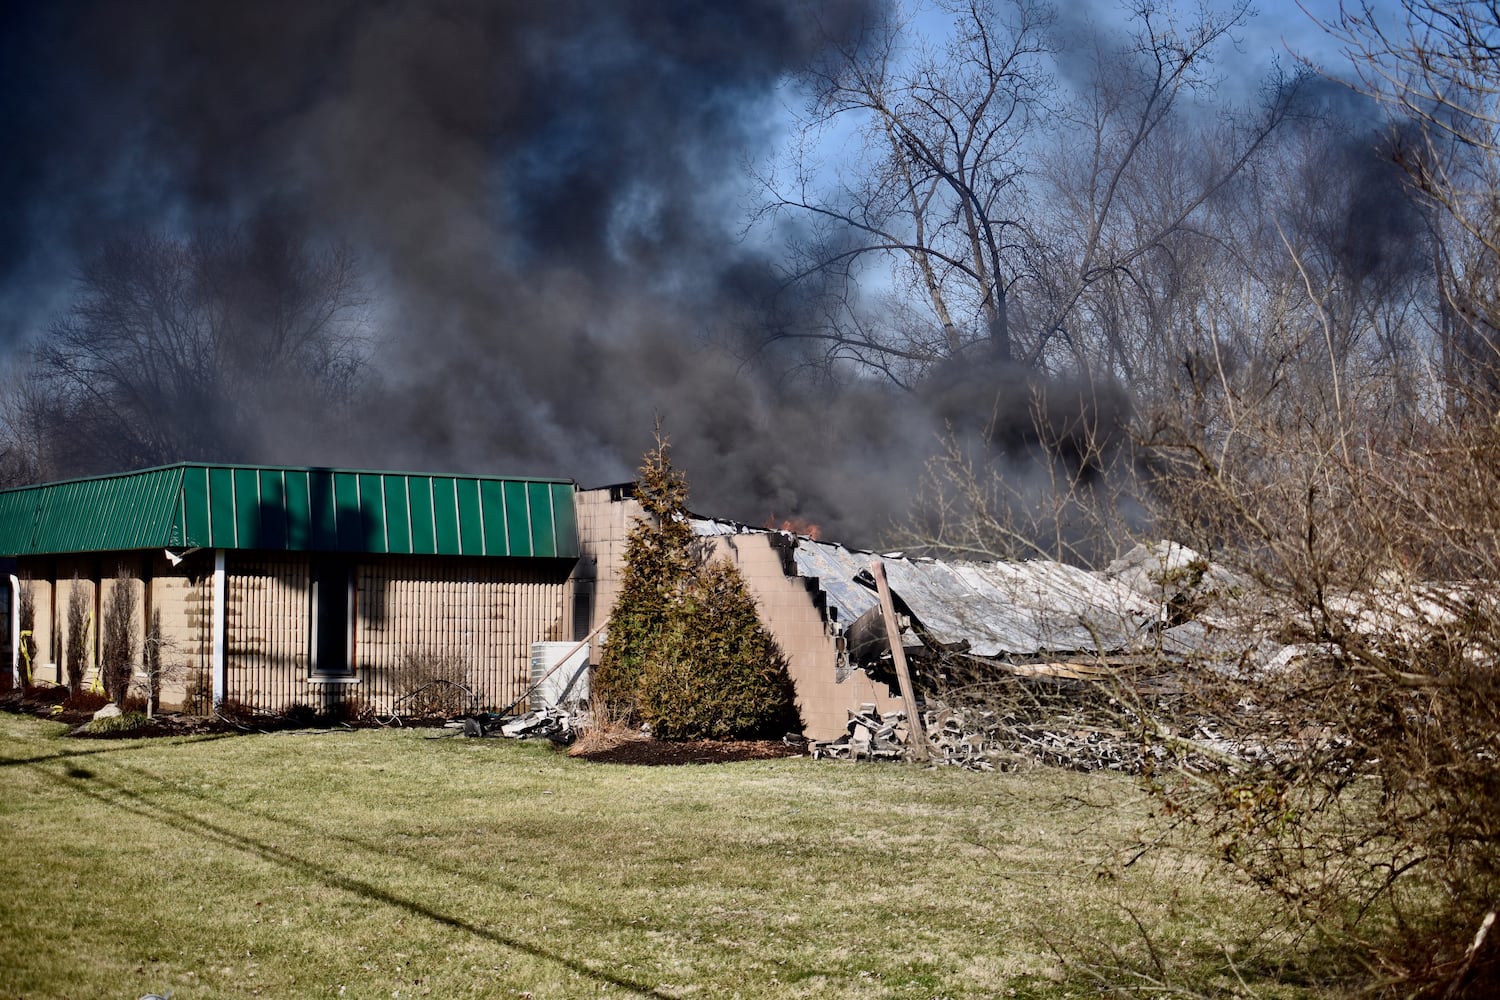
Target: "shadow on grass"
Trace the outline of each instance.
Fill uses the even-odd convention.
[[[305,877],[313,878],[328,886],[389,906],[451,929],[461,931],[491,943],[561,966],[580,976],[642,996],[668,998],[669,994],[616,975],[591,968],[577,961],[532,944],[499,934],[455,915],[444,913],[420,902],[399,896],[367,881],[351,877],[270,844],[266,844],[221,825],[154,802],[141,793],[77,767],[69,767],[64,775],[43,771],[52,780],[108,806],[124,810],[163,825],[257,857]],[[56,759],[50,756],[41,761]]]
[[[0,758],[0,768],[24,765],[32,765],[75,758],[104,754],[116,754],[145,749],[158,749],[162,747],[205,742],[236,737],[238,733],[211,733],[164,740],[160,738],[143,738],[142,742],[132,745],[105,745],[87,749],[71,750],[20,758]]]
[[[1187,997],[1258,996],[1269,990],[1339,991],[1340,981],[1354,994],[1349,953],[1330,949],[1325,955],[1306,949],[1306,930],[1271,910],[1220,936],[1206,937],[1192,932],[1201,915],[1169,903],[1166,915],[1149,925],[1141,913],[1142,903],[1103,899],[1118,928],[1112,934],[1101,920],[1091,927],[1060,928],[1033,921],[1030,926],[1034,936],[1045,943],[1061,967],[1101,993],[1132,996],[1171,995]],[[1174,922],[1187,921],[1187,926],[1174,930]]]
[[[172,791],[174,795],[193,799],[206,807],[226,810],[291,829],[324,842],[335,842],[370,855],[395,859],[405,864],[449,877],[472,880],[475,872],[459,865],[443,863],[418,850],[406,851],[396,849],[390,842],[379,842],[345,833],[330,833],[327,829],[296,816],[270,812],[242,802],[231,802],[177,782],[133,762],[119,765],[144,781]],[[484,873],[485,882],[501,891],[526,892],[529,886],[519,880],[498,878],[493,871]],[[94,779],[94,772],[76,764],[68,764],[65,772],[69,777],[85,780]],[[177,739],[171,743],[187,743],[245,734],[229,732]],[[169,744],[160,740],[140,746],[109,747],[76,753],[98,753],[113,750],[141,749]],[[45,763],[76,755],[75,753],[39,756],[15,762]],[[590,916],[596,916],[594,911],[560,900],[553,900],[554,905]]]
[[[160,775],[133,765],[128,768],[135,775],[164,788],[169,788],[176,794],[194,799],[208,807],[231,810],[238,814],[277,824],[321,841],[346,845],[353,850],[390,858],[442,875],[472,880],[474,874],[471,869],[436,861],[426,854],[395,849],[392,844],[362,838],[346,833],[330,833],[327,829],[297,817],[284,815],[206,794],[198,789],[177,785]],[[493,873],[485,873],[488,882],[503,890],[526,891],[526,885],[517,880],[496,878]],[[77,775],[70,767],[69,776],[87,778],[93,777],[86,771]]]

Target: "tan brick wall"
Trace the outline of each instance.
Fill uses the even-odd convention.
[[[852,671],[840,682],[838,640],[824,621],[823,613],[815,603],[816,582],[796,575],[788,575],[781,551],[776,547],[782,536],[759,533],[721,536],[714,538],[716,553],[730,557],[738,566],[759,606],[761,616],[787,656],[806,735],[813,739],[833,739],[847,732],[848,712],[866,703],[876,704],[880,711],[900,710],[900,697],[892,697],[886,685],[872,681],[863,671]]]
[[[356,564],[356,616],[353,651],[357,685],[324,684],[309,678],[309,559],[301,555],[230,552],[226,561],[226,697],[258,711],[277,712],[299,704],[324,710],[343,702],[389,714],[403,692],[397,670],[407,649],[453,650],[470,664],[466,680],[483,708],[499,708],[520,697],[529,683],[531,642],[567,639],[572,629],[564,564],[524,560],[377,558]],[[34,678],[65,684],[65,664],[67,599],[75,584],[89,601],[89,665],[98,664],[101,598],[107,598],[117,566],[124,562],[137,592],[136,659],[139,664],[152,613],[159,610],[164,667],[161,707],[205,714],[212,709],[212,629],[214,553],[203,549],[174,566],[160,553],[22,560],[17,570],[34,590],[39,651]],[[145,675],[138,667],[136,679],[144,691]]]
[[[225,698],[234,711],[242,708],[275,714],[298,704],[322,710],[323,689],[308,684],[309,633],[309,560],[303,555],[231,552],[226,555],[225,594]],[[210,670],[212,659],[211,617],[203,622]],[[212,616],[212,593],[202,611]]]
[[[578,617],[587,617],[588,627],[576,629],[573,638],[581,638],[606,620],[618,595],[627,537],[641,511],[640,505],[633,499],[611,501],[611,491],[607,488],[575,493],[581,555],[573,575],[573,586],[580,602],[587,602],[587,613]]]
[[[54,624],[53,609],[55,588],[50,575],[45,575],[41,561],[23,560],[18,562],[18,574],[22,589],[30,587],[34,608],[33,637],[36,647],[32,665],[32,678],[34,683],[61,683],[61,675],[56,648],[53,639]],[[17,615],[21,611],[18,600]]]
[[[102,612],[116,582],[116,573],[123,566],[137,595],[133,658],[137,665],[132,684],[143,695],[147,679],[140,667],[153,608],[161,608],[165,645],[162,657],[170,664],[181,664],[165,678],[160,698],[163,709],[192,709],[188,699],[196,668],[206,670],[208,646],[208,600],[211,584],[212,555],[193,557],[176,569],[161,554],[127,553],[19,560],[22,585],[33,588],[36,618],[34,632],[38,648],[33,679],[66,685],[67,605],[75,583],[88,602],[89,614],[86,684],[91,682],[100,659]],[[195,565],[206,574],[196,581],[189,570]]]
[[[518,560],[403,559],[378,560],[360,568],[356,655],[365,697],[380,706],[392,706],[411,691],[400,673],[407,652],[431,651],[455,656],[465,664],[464,682],[475,694],[480,708],[499,709],[520,698],[529,685],[531,643],[567,639],[572,629],[562,568]]]
[[[310,563],[306,556],[231,553],[226,568],[226,697],[255,711],[280,712],[301,704],[322,712],[337,709],[388,715],[400,710],[409,686],[402,678],[403,657],[411,650],[453,654],[466,665],[462,682],[474,692],[477,708],[499,709],[521,696],[529,682],[530,643],[563,638],[569,626],[562,566],[515,560],[401,557],[369,559],[355,563],[355,615],[352,654],[355,668],[349,683],[310,676]]]
[[[188,556],[176,567],[159,552],[152,556],[148,615],[154,610],[160,610],[162,655],[164,670],[161,698],[163,708],[203,714],[211,710],[211,688],[213,552],[201,551]]]

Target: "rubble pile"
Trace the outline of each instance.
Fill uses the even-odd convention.
[[[808,750],[813,759],[886,760],[904,759],[907,755],[908,737],[904,712],[879,713],[874,705],[866,704],[857,712],[850,712],[847,734],[834,740],[808,742]]]
[[[930,702],[923,714],[930,763],[984,771],[1008,771],[1043,765],[1079,771],[1109,770],[1137,774],[1151,764],[1166,760],[1173,752],[1160,743],[1143,741],[1138,732],[1123,727],[1124,718],[1104,721],[1079,713],[1058,715],[1041,722],[978,707],[950,707]],[[879,713],[873,705],[863,705],[858,712],[851,712],[846,735],[835,740],[809,742],[809,753],[816,759],[875,760],[914,760],[904,712]]]
[[[994,742],[1012,762],[1059,767],[1077,771],[1107,770],[1128,773],[1141,773],[1149,764],[1165,760],[1170,752],[1159,744],[1146,744],[1138,735],[1123,730],[1090,725],[1080,720],[1060,719],[1046,726],[1001,720],[995,731]]]
[[[986,771],[1011,771],[1039,765],[1086,772],[1105,770],[1135,774],[1166,764],[1203,772],[1245,765],[1299,761],[1316,755],[1337,771],[1355,767],[1348,738],[1326,731],[1268,737],[1268,732],[1280,732],[1274,721],[1262,718],[1252,710],[1234,720],[1234,734],[1226,730],[1222,719],[1176,717],[1172,723],[1163,722],[1170,712],[1145,720],[1122,704],[1104,708],[1086,703],[1042,712],[1019,713],[972,705],[952,707],[930,700],[922,712],[930,763]],[[808,753],[816,759],[915,761],[904,713],[895,711],[882,714],[869,704],[850,714],[847,734],[835,740],[809,742]]]
[[[566,709],[543,705],[543,707],[520,716],[503,716],[492,714],[476,715],[448,722],[444,728],[459,729],[467,737],[500,737],[516,739],[547,739],[557,743],[570,743],[587,721],[580,712],[571,712]]]

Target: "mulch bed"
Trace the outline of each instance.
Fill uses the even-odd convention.
[[[599,763],[662,766],[720,763],[799,756],[803,750],[780,741],[668,741],[645,738],[626,740],[615,745],[582,752],[576,748],[569,753],[573,756]]]
[[[78,731],[106,701],[102,696],[85,692],[70,698],[67,687],[34,687],[0,693],[0,711],[32,715],[64,723],[76,729],[69,735],[82,739],[131,739],[145,737],[164,737],[242,731],[243,727],[222,719],[170,713],[159,715],[144,725],[128,730],[97,732]],[[778,741],[667,741],[635,737],[612,745],[581,752],[575,746],[571,755],[599,763],[659,766],[720,763],[797,756],[805,751]],[[275,723],[261,718],[253,728],[262,729]]]
[[[164,737],[235,731],[236,727],[224,720],[172,713],[158,715],[145,724],[126,730],[95,732],[79,731],[81,727],[92,720],[96,711],[108,702],[102,695],[86,692],[71,697],[67,687],[37,686],[19,690],[11,690],[0,694],[0,711],[31,715],[63,723],[75,728],[68,736],[84,739],[131,739],[145,737]]]
[[[47,686],[37,686],[23,689],[13,689],[0,694],[0,709],[18,714],[29,714],[77,726],[91,720],[94,713],[107,702],[103,696],[85,692],[71,698],[67,687]]]

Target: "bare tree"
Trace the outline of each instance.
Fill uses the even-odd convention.
[[[1139,382],[1138,359],[1158,356],[1153,298],[1173,287],[1205,242],[1230,235],[1210,224],[1213,205],[1243,174],[1298,108],[1305,76],[1275,74],[1262,82],[1257,107],[1238,110],[1220,100],[1216,54],[1254,14],[1247,0],[1185,18],[1178,9],[1149,0],[1136,0],[1128,6],[1129,24],[1123,37],[1099,31],[1076,40],[1084,51],[1073,100],[1061,111],[1061,124],[1045,154],[1046,166],[1035,171],[1041,189],[1040,210],[1035,219],[1033,261],[1017,288],[1026,300],[1030,329],[1020,360],[1039,370],[1111,372],[1131,383]]]
[[[164,661],[164,652],[176,644],[165,635],[162,624],[160,606],[152,609],[148,628],[143,640],[141,658],[141,680],[148,719],[160,709],[162,687],[167,680],[181,678],[187,671],[186,663]]]
[[[894,8],[853,44],[833,48],[809,75],[802,141],[783,175],[766,178],[770,213],[790,214],[807,232],[794,246],[793,282],[820,282],[826,293],[825,322],[803,335],[820,344],[828,362],[855,362],[907,385],[932,364],[982,342],[1006,361],[1014,354],[1007,303],[1025,244],[1025,156],[1043,111],[1052,13],[1038,0],[978,1],[942,7],[952,20],[952,35],[936,46],[918,34],[915,25],[921,6]],[[847,131],[856,137],[858,155],[830,181],[809,152],[821,139]],[[857,289],[862,280],[888,284],[884,321],[863,311]]]
[[[1068,62],[1065,82],[1057,79],[1055,16],[1041,0],[976,0],[934,5],[948,20],[948,35],[936,46],[919,33],[924,6],[902,7],[853,46],[835,49],[810,77],[802,134],[781,173],[766,177],[767,211],[800,228],[790,283],[818,288],[824,303],[821,321],[792,335],[820,348],[822,363],[856,365],[908,386],[941,361],[963,355],[1050,371],[1077,371],[1102,361],[1121,367],[1129,347],[1111,336],[1087,293],[1100,284],[1134,285],[1146,258],[1164,251],[1246,165],[1287,116],[1293,81],[1274,81],[1262,112],[1229,120],[1206,109],[1218,81],[1210,68],[1214,54],[1252,14],[1245,2],[1180,23],[1174,11],[1151,0],[1132,5],[1127,37],[1095,33]],[[832,172],[811,155],[827,141],[853,135],[858,155]],[[1164,167],[1171,167],[1172,184],[1155,183]]]
[[[136,666],[136,620],[139,604],[134,580],[122,565],[109,583],[108,595],[103,602],[101,628],[100,670],[106,695],[123,708],[130,690],[132,676]]]
[[[249,461],[260,457],[263,441],[297,424],[317,426],[347,403],[364,359],[361,307],[363,299],[355,263],[344,249],[317,249],[282,226],[265,222],[244,229],[201,233],[185,239],[146,235],[112,240],[81,265],[77,301],[36,350],[27,393],[20,397],[21,419],[50,474],[76,474],[194,459]]]
[[[0,488],[8,488],[53,478],[47,465],[44,430],[46,409],[40,388],[25,366],[11,367],[0,383]]]
[[[1487,399],[1500,394],[1500,212],[1493,201],[1500,184],[1500,14],[1489,0],[1404,0],[1392,9],[1363,3],[1341,6],[1339,17],[1324,27],[1341,43],[1356,69],[1355,87],[1385,103],[1401,130],[1396,157],[1415,185],[1446,220],[1436,252],[1445,298],[1440,330],[1444,347],[1444,373],[1455,393],[1448,401],[1451,406],[1474,401],[1470,389],[1481,386]]]

